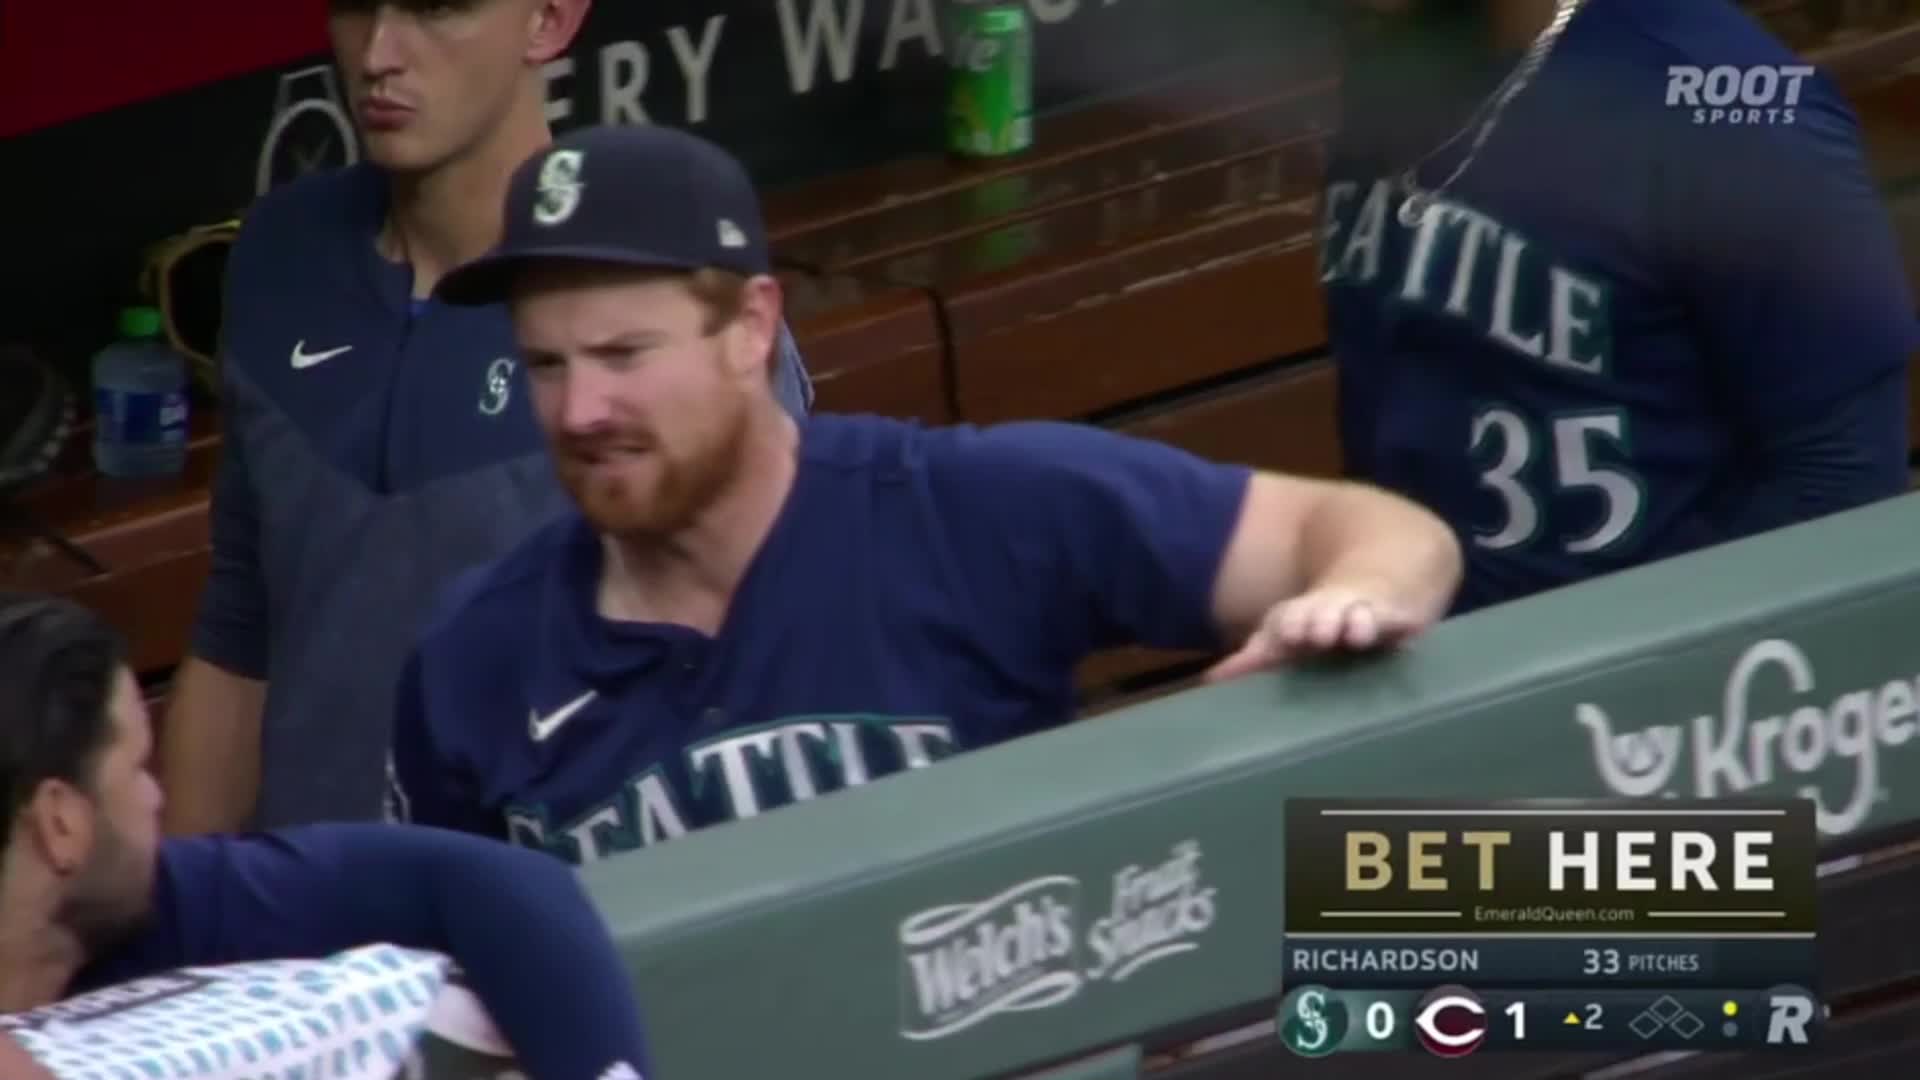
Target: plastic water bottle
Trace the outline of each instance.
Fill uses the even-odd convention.
[[[130,307],[119,313],[120,340],[98,352],[92,363],[92,384],[96,417],[94,459],[99,471],[110,477],[142,477],[176,475],[183,470],[186,456],[188,421],[187,366],[185,358],[161,340],[161,313],[153,307]]]

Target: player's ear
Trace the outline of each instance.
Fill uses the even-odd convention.
[[[46,779],[38,785],[17,822],[45,865],[58,876],[64,879],[87,866],[93,848],[96,808],[92,800],[75,785],[61,779]],[[22,834],[16,833],[16,843]]]
[[[782,318],[783,296],[779,281],[770,275],[754,275],[743,283],[738,315],[730,331],[741,336],[740,348],[731,352],[742,366],[752,364],[762,376],[770,377],[772,369],[777,366],[776,343]]]
[[[562,55],[572,44],[591,6],[592,0],[535,0],[529,15],[529,42],[527,57],[530,62],[542,65]]]

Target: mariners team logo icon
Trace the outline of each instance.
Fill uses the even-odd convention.
[[[533,212],[533,218],[537,223],[549,226],[557,225],[569,219],[577,208],[584,185],[579,178],[583,162],[583,152],[569,149],[551,152],[543,163],[538,178],[538,196]]]
[[[511,399],[512,377],[514,370],[514,361],[506,356],[493,360],[486,372],[484,387],[478,406],[482,414],[491,417],[499,416],[505,411]]]
[[[1293,1052],[1304,1057],[1315,1058],[1330,1055],[1343,1044],[1350,1022],[1346,1003],[1325,987],[1311,985],[1298,988],[1288,994],[1282,1005],[1280,1032],[1282,1042]]]

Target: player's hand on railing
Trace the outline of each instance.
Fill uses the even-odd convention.
[[[1210,668],[1204,677],[1211,683],[1227,680],[1310,656],[1342,652],[1363,652],[1395,648],[1426,628],[1428,619],[1385,598],[1387,590],[1340,582],[1313,589],[1275,605],[1240,649]]]

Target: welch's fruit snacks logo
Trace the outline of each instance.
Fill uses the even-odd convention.
[[[899,933],[905,977],[902,1034],[909,1039],[935,1039],[964,1030],[1001,1013],[1047,1008],[1071,998],[1080,989],[1075,937],[1081,888],[1077,877],[1056,875],[1030,879],[982,901],[944,905],[919,912],[902,922]]]
[[[1110,905],[1106,913],[1092,923],[1085,941],[1094,963],[1084,972],[1088,978],[1120,982],[1155,961],[1199,948],[1198,937],[1214,923],[1216,889],[1203,883],[1199,867],[1201,852],[1199,842],[1190,840],[1175,845],[1169,859],[1150,867],[1130,865],[1114,875]]]
[[[1112,876],[1109,896],[1090,921],[1082,921],[1082,883],[1076,876],[1052,875],[1030,879],[980,901],[937,906],[914,914],[900,923],[902,1036],[917,1041],[935,1040],[964,1031],[998,1015],[1049,1008],[1071,1000],[1090,982],[1123,982],[1156,961],[1193,951],[1216,917],[1216,890],[1201,880],[1199,842],[1187,839],[1174,845],[1168,857],[1152,865],[1130,864]]]

